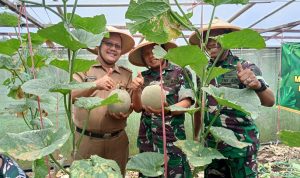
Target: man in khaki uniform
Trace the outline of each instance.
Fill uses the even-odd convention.
[[[128,69],[124,67],[115,65],[115,63],[119,60],[120,56],[130,51],[134,46],[134,39],[127,33],[112,27],[109,27],[110,37],[103,39],[99,47],[88,50],[98,55],[99,64],[93,65],[87,72],[74,74],[74,79],[79,82],[89,82],[93,81],[96,85],[95,88],[72,91],[72,97],[73,101],[77,98],[82,97],[97,96],[101,98],[105,98],[109,95],[111,91],[115,89],[117,85],[122,89],[126,89],[128,92],[132,77],[132,72]],[[102,106],[94,109],[91,111],[88,125],[78,150],[75,157],[77,159],[86,159],[93,155],[97,155],[103,158],[115,160],[117,162],[121,169],[122,174],[125,175],[125,169],[129,153],[129,144],[127,135],[124,130],[126,124],[126,120],[130,112],[126,113],[114,114],[109,113],[106,106]],[[74,113],[74,121],[76,128],[76,138],[78,139],[82,130],[85,120],[88,116],[88,110],[77,108],[75,106]]]

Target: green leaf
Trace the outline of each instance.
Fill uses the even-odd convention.
[[[81,17],[78,15],[74,14],[73,19],[71,23],[73,26],[73,27],[82,29],[88,32],[90,32],[94,34],[99,34],[105,31],[106,21],[106,19],[104,15],[97,15],[93,17]],[[70,18],[70,13],[68,15]]]
[[[210,4],[214,6],[218,6],[224,4],[245,4],[249,3],[249,0],[204,0],[205,3]]]
[[[33,127],[35,129],[41,129],[41,121],[39,117],[36,118],[31,120],[30,123]],[[51,120],[45,117],[43,117],[43,128],[50,128],[54,126]]]
[[[223,87],[218,88],[211,85],[208,86],[210,87],[203,87],[202,89],[210,95],[211,95],[217,100],[218,104],[227,107],[235,109],[244,113],[251,116],[253,118],[251,119],[256,119],[258,116],[259,108],[261,105],[259,100],[255,92],[252,90],[246,88],[244,89],[238,89]]]
[[[17,133],[6,133],[0,141],[0,146],[2,150],[6,152],[11,156],[17,159],[23,160],[32,161],[39,159],[52,153],[56,150],[60,148],[67,140],[69,138],[70,132],[63,128],[57,130],[53,129],[44,129],[40,130],[28,131],[16,134]]]
[[[141,0],[137,1],[135,0],[131,0],[127,11],[125,17],[133,22],[126,24],[132,34],[139,32],[143,34],[148,41],[151,41],[159,44],[163,44],[177,38],[181,33],[180,28],[179,30],[180,24],[175,20],[174,20],[171,14],[171,7],[168,0]]]
[[[167,53],[160,45],[155,45],[153,51],[152,49],[153,54],[156,59],[164,59],[164,58]]]
[[[75,106],[89,110],[91,110],[98,107],[103,106],[104,106],[112,104],[121,102],[121,100],[119,99],[117,94],[114,94],[104,99],[97,97],[85,97],[77,98],[77,100],[75,102]]]
[[[181,149],[187,156],[187,158],[190,164],[194,167],[198,167],[207,165],[211,163],[213,159],[226,159],[218,150],[211,148],[203,147],[199,142],[188,140],[179,140],[175,142],[175,145]]]
[[[35,160],[34,160],[32,164],[32,166],[34,174],[34,178],[39,178],[46,177],[46,176],[48,173],[48,168],[45,163],[45,159],[43,158]]]
[[[126,170],[138,171],[139,172],[143,174],[144,176],[155,177],[162,175],[164,173],[164,169],[162,166],[164,163],[164,158],[163,154],[152,152],[143,152],[145,153],[140,153],[133,156],[128,162],[126,166]]]
[[[105,33],[99,34],[96,35],[81,29],[76,29],[71,32],[78,40],[79,41],[83,44],[85,44],[87,47],[91,48],[95,48],[93,47],[99,46],[100,43],[103,38],[104,34]]]
[[[71,83],[67,84],[63,83],[59,83],[52,86],[49,90],[51,92],[58,92],[64,95],[65,95],[71,92],[72,90],[77,89],[84,89],[96,87],[96,84],[92,82],[85,82],[81,83]]]
[[[280,88],[280,95],[277,96],[278,97],[280,96],[280,99],[277,98],[277,102],[279,101],[281,106],[283,106],[291,108],[296,108],[296,101],[297,103],[296,98],[295,92],[293,88],[294,87],[288,86],[284,86]]]
[[[186,46],[181,46],[176,48],[170,49],[165,57],[165,59],[166,59],[180,66],[181,67],[186,67],[184,66],[190,65],[190,66],[198,64],[197,66],[201,65],[201,66],[205,67],[208,63],[208,61],[205,55],[197,46],[193,45],[188,45]]]
[[[0,26],[13,27],[17,27],[18,25],[18,18],[15,14],[6,12],[2,12],[1,14],[0,12]]]
[[[33,109],[39,109],[39,108],[46,112],[51,113],[57,112],[57,107],[56,109],[57,102],[57,98],[53,96],[49,95],[43,95],[43,97],[39,98],[39,104],[38,102],[38,98],[36,97],[26,98],[25,104],[29,107]]]
[[[87,48],[87,45],[81,43],[77,38],[72,35],[64,25],[62,22],[61,22],[57,24],[43,29],[38,30],[38,35],[39,35],[47,39],[63,46],[72,50],[73,51],[75,51],[81,48]]]
[[[95,60],[91,60],[79,59],[75,59],[73,68],[73,72],[84,72],[88,70],[93,65],[99,63]],[[50,65],[52,65],[64,70],[68,72],[69,68],[69,61],[67,60],[63,60],[55,59],[50,62]]]
[[[36,45],[40,45],[42,44],[47,40],[45,39],[36,33],[34,33],[30,32],[31,44]],[[29,40],[28,37],[28,33],[26,33],[26,34],[22,36],[23,40],[27,42],[28,44]]]
[[[27,110],[28,108],[28,106],[24,103],[14,103],[12,104],[11,104],[7,107],[5,107],[5,111],[6,109],[9,113],[13,114],[23,112]]]
[[[257,32],[253,30],[249,29],[242,29],[244,30],[232,32],[227,34],[218,36],[216,37],[218,42],[221,44],[222,48],[226,49],[239,48],[247,48],[262,49],[266,47],[266,45],[263,37]]]
[[[92,155],[90,159],[82,160],[77,160],[73,162],[70,168],[71,173],[71,177],[82,178],[91,178],[95,177],[108,178],[114,177],[115,178],[122,178],[122,177],[119,166],[118,165],[114,160],[110,160],[99,157],[95,155]]]
[[[221,140],[231,146],[234,147],[242,149],[243,148],[251,145],[251,143],[247,143],[238,141],[237,137],[235,136],[233,131],[222,127],[211,127],[210,130],[210,132],[216,139]]]
[[[44,66],[45,66],[45,58],[42,58],[44,57],[38,55],[34,55],[33,57],[34,63],[34,67],[36,68],[40,68]],[[32,67],[32,60],[30,56],[27,58],[27,65],[30,67]]]
[[[20,46],[20,41],[17,39],[11,39],[4,41],[0,41],[0,54],[3,54],[11,56],[17,52]]]
[[[56,84],[56,82],[55,80],[47,79],[33,79],[26,82],[21,86],[22,90],[26,93],[33,94],[39,96],[47,94],[49,94],[49,89]]]
[[[281,141],[286,145],[290,146],[291,147],[300,147],[300,131],[293,131],[287,130],[283,130],[279,132],[279,136]]]
[[[207,78],[207,83],[210,83],[211,80],[221,75],[231,71],[230,69],[226,69],[219,67],[214,67],[213,66],[212,71],[208,79]],[[208,73],[207,74],[208,76]]]
[[[190,114],[194,114],[195,112],[199,110],[199,108],[189,107],[191,108],[186,108],[174,105],[169,106],[164,108],[173,112],[176,111],[181,111],[186,112]]]

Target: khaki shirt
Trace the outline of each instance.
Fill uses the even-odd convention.
[[[124,129],[126,126],[126,120],[120,120],[109,117],[107,110],[107,106],[102,106],[91,110],[89,122],[87,126],[87,130],[92,132],[99,133],[111,133],[120,130]],[[129,87],[132,80],[132,72],[128,69],[122,66],[116,66],[113,68],[113,72],[110,76],[117,85],[118,83],[121,89],[126,89],[129,93]],[[73,77],[79,82],[84,82],[93,81],[102,77],[108,73],[100,64],[96,64],[91,67],[88,72],[80,73],[75,73]],[[88,111],[84,109],[78,108],[74,105],[74,122],[77,127],[83,128],[85,119],[89,118],[88,117]],[[109,91],[103,90],[96,90],[92,93],[91,97],[97,96],[104,99],[108,96],[113,89]]]

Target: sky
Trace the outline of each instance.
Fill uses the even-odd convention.
[[[245,28],[249,27],[249,26],[265,16],[288,2],[288,0],[253,0],[249,2],[258,2],[255,5],[232,22],[232,24]],[[107,25],[125,26],[126,22],[129,22],[125,18],[127,7],[78,7],[75,12],[81,16],[93,16],[101,14],[106,15]],[[300,0],[296,0],[296,1],[254,26],[253,28],[261,28],[265,29],[300,20],[299,10],[300,4]],[[26,9],[29,14],[44,24],[54,24],[59,22],[60,20],[56,15],[49,11],[39,7],[27,7]],[[204,24],[208,22],[210,18],[212,10],[212,6],[208,5],[199,5],[193,8],[193,16],[191,19],[192,23],[200,26],[202,17]],[[243,5],[222,5],[217,7],[215,16],[224,20],[227,20],[243,8]],[[279,46],[284,42],[300,42],[300,39],[293,40],[289,39],[281,39],[285,36],[295,36],[300,37],[300,33],[284,33],[278,36],[280,38],[266,41],[268,47]],[[109,4],[113,5],[120,4],[128,4],[130,0],[79,0],[77,4]],[[46,4],[62,4],[60,0],[46,0]],[[13,33],[14,29],[8,28],[0,27],[0,32],[9,32]],[[196,3],[196,0],[179,0],[179,3]],[[191,12],[191,5],[182,6],[183,10],[187,12]],[[0,5],[0,12],[7,11],[11,11]],[[184,44],[184,39],[176,39],[177,43]],[[69,0],[67,4],[73,4],[75,0]],[[274,34],[273,32],[261,34],[264,35],[270,35]],[[26,33],[26,29],[24,27],[21,32]],[[31,31],[35,32],[37,28],[31,28]],[[178,9],[174,6],[172,6],[173,11]],[[300,30],[300,25],[298,25],[295,29]],[[41,0],[35,0],[33,1],[41,3]],[[67,9],[69,12],[73,9],[69,8]],[[188,36],[191,32],[185,32]],[[175,1],[170,0],[171,4]],[[139,39],[135,40],[139,42]]]

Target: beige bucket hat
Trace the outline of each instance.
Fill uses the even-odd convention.
[[[146,63],[145,65],[143,58],[142,60],[142,48],[149,45],[156,44],[153,42],[151,42],[144,40],[132,50],[130,52],[128,57],[130,62],[134,65],[142,67],[146,67]],[[171,48],[175,48],[178,46],[173,42],[170,42],[163,44],[166,50],[173,49]]]
[[[127,53],[128,52],[134,47],[135,43],[134,39],[133,38],[130,34],[123,30],[121,30],[111,26],[107,26],[106,28],[109,33],[117,33],[119,34],[121,38],[121,42],[122,48],[121,53],[122,55]],[[98,55],[98,52],[99,48],[97,47],[93,49],[88,48],[88,52],[89,51],[97,55]]]
[[[215,30],[219,29],[228,30],[232,32],[235,31],[239,31],[241,28],[237,26],[235,26],[225,21],[218,18],[214,18],[211,25],[211,30]],[[200,39],[197,36],[196,32],[194,32],[190,35],[189,40],[190,44],[194,45],[198,45],[200,43]],[[204,35],[208,29],[209,24],[205,24],[207,25],[203,25],[203,27],[198,30],[201,32],[203,32]]]

